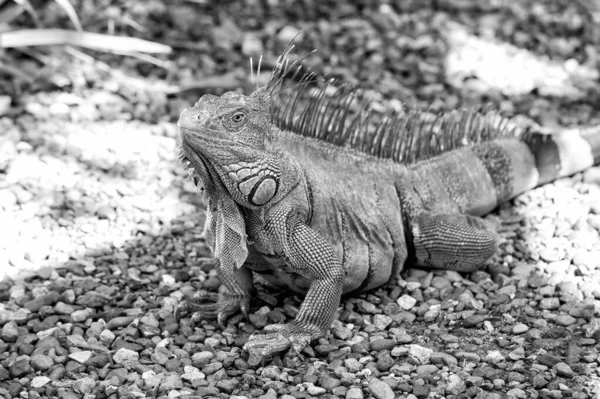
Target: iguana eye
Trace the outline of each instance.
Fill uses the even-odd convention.
[[[245,113],[240,111],[241,112],[237,112],[232,115],[231,115],[230,119],[233,124],[242,124],[246,117]]]

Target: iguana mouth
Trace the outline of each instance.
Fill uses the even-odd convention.
[[[210,173],[206,164],[202,157],[188,145],[182,144],[182,149],[180,159],[184,166],[184,168],[188,173],[188,179],[192,180],[194,184],[200,191],[204,191],[204,185],[200,184],[206,180],[204,179],[210,178]]]
[[[199,174],[194,167],[191,162],[188,158],[184,156],[181,160],[185,167],[185,169],[188,173],[188,179],[191,179],[196,187],[199,185],[201,178]]]
[[[180,161],[184,164],[185,169],[188,173],[188,178],[191,179],[199,191],[204,192],[208,188],[225,187],[225,185],[218,173],[203,156],[190,145],[183,141],[181,149],[182,149]]]

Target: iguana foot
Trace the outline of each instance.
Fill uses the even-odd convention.
[[[225,322],[239,311],[247,317],[249,307],[250,299],[249,295],[222,293],[213,293],[205,291],[199,291],[190,299],[180,303],[176,312],[177,319],[183,314],[193,312],[191,319],[194,323],[204,320],[212,320],[216,319],[221,328],[225,328]]]
[[[266,326],[262,331],[253,333],[246,344],[244,345],[244,349],[260,357],[266,357],[276,353],[284,351],[290,348],[295,352],[298,353],[314,339],[324,336],[326,333],[319,328],[314,326],[304,326],[295,322],[285,324],[277,324]]]

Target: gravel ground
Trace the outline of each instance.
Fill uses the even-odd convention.
[[[316,70],[372,88],[412,104],[441,110],[463,105],[491,105],[508,114],[535,120],[549,127],[597,122],[598,43],[594,30],[586,24],[590,16],[572,2],[528,1],[501,7],[493,1],[472,2],[444,0],[436,3],[404,1],[402,11],[386,5],[360,8],[343,2],[310,8],[300,1],[282,6],[223,4],[223,13],[200,14],[191,1],[166,9],[157,2],[148,2],[149,16],[166,15],[178,24],[152,27],[145,35],[180,46],[172,60],[176,71],[168,74],[137,61],[100,56],[109,66],[121,63],[131,81],[71,60],[62,76],[62,90],[13,92],[0,98],[0,227],[0,367],[0,396],[30,398],[142,398],[147,397],[318,398],[600,398],[600,167],[525,193],[487,218],[497,225],[502,238],[501,249],[482,271],[466,275],[448,271],[406,270],[398,283],[343,301],[330,334],[305,349],[300,357],[280,356],[254,365],[241,349],[250,332],[294,317],[302,300],[261,284],[248,321],[238,317],[224,331],[211,321],[193,327],[187,318],[177,321],[172,313],[181,299],[199,289],[217,290],[219,283],[209,251],[200,235],[204,218],[203,205],[177,160],[176,115],[197,96],[200,89],[169,98],[163,88],[213,77],[229,79],[247,75],[246,57],[264,51],[267,64],[299,27],[307,32],[300,49],[320,49],[309,61]],[[144,89],[128,82],[154,81]]]

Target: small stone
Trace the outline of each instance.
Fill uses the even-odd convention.
[[[348,372],[352,373],[356,373],[360,371],[362,369],[362,365],[357,359],[353,358],[347,358],[349,359],[344,359],[344,365],[348,371]]]
[[[513,334],[515,334],[519,335],[524,333],[528,331],[529,329],[530,328],[526,325],[522,323],[521,323],[514,325],[512,330]]]
[[[472,328],[478,326],[476,325],[483,322],[487,319],[485,315],[473,315],[468,317],[463,320],[463,324],[465,328]]]
[[[571,378],[575,375],[573,371],[569,365],[563,362],[559,362],[552,368],[556,371],[557,375],[566,378]]]
[[[345,399],[364,399],[364,395],[361,389],[353,387],[353,388],[348,389],[347,393],[346,394]]]
[[[124,316],[120,317],[115,317],[109,320],[106,325],[105,328],[109,330],[113,330],[128,326],[131,322],[132,322],[137,318],[134,316]]]
[[[113,360],[118,364],[129,365],[135,364],[134,363],[138,362],[139,358],[139,354],[132,350],[124,348],[120,348],[113,356]]]
[[[44,371],[48,369],[54,365],[54,362],[52,358],[48,356],[41,354],[38,354],[31,356],[30,363],[34,370],[39,371]]]
[[[414,307],[417,302],[417,300],[411,296],[407,295],[402,295],[404,296],[399,297],[396,302],[401,308],[405,310],[409,310]]]
[[[459,363],[458,362],[457,358],[447,353],[441,352],[433,352],[430,357],[430,359],[431,363],[436,364],[442,364],[446,366],[455,366]]]
[[[559,298],[555,297],[550,297],[546,298],[543,298],[540,300],[539,307],[544,310],[553,310],[558,309],[559,305],[560,307],[560,302]]]
[[[0,95],[0,116],[1,116],[5,115],[8,111],[9,110],[12,99],[10,96],[6,95]]]
[[[378,339],[370,343],[371,349],[372,350],[378,352],[384,350],[391,350],[395,345],[395,341],[391,339]]]
[[[25,303],[23,306],[33,313],[38,313],[41,307],[46,306],[51,306],[59,300],[60,296],[59,292],[52,291],[47,294],[39,296],[32,300]]]
[[[317,396],[324,394],[327,392],[325,388],[319,387],[314,386],[313,384],[309,384],[307,388],[307,391],[310,395]]]
[[[206,374],[207,375],[212,375],[214,374],[223,368],[223,363],[219,362],[213,362],[208,364],[202,368],[202,372]]]
[[[10,321],[3,326],[0,335],[3,341],[8,342],[15,342],[19,336],[19,331],[17,325],[15,321]]]
[[[491,351],[484,357],[484,361],[485,361],[492,364],[497,364],[501,363],[505,361],[505,357],[498,351]]]
[[[592,184],[600,184],[600,167],[593,167],[589,168],[583,172],[583,180],[585,183]]]
[[[477,353],[469,352],[460,352],[456,353],[456,358],[461,360],[465,360],[469,362],[478,363],[482,360],[481,359],[480,357]]]
[[[96,385],[96,381],[93,379],[89,377],[85,377],[77,380],[73,383],[73,390],[78,393],[83,395],[90,394]]]
[[[261,373],[261,377],[266,378],[268,378],[274,380],[278,380],[280,375],[281,375],[281,370],[279,367],[275,366],[266,366]]]
[[[448,278],[440,276],[434,276],[431,282],[431,286],[439,290],[452,287],[452,284]]]
[[[458,375],[454,374],[448,377],[448,381],[446,385],[446,391],[451,394],[456,395],[460,394],[466,390],[466,384]]]
[[[352,330],[344,326],[340,323],[335,323],[334,321],[334,325],[332,327],[332,332],[335,337],[342,340],[347,340],[351,338],[352,336]]]
[[[380,330],[385,330],[392,322],[392,321],[391,317],[384,315],[378,314],[373,317],[373,325]]]
[[[86,309],[77,310],[71,313],[71,320],[75,323],[81,323],[92,317],[94,313],[94,310],[90,308],[86,308]]]
[[[557,316],[555,320],[556,324],[560,325],[561,326],[569,326],[574,324],[578,321],[577,320],[576,318],[569,315],[566,315],[562,314],[558,316]]]
[[[417,366],[416,371],[419,377],[423,377],[434,373],[440,370],[438,368],[436,365],[431,364],[427,364],[425,365],[421,365]]]
[[[23,377],[28,374],[31,370],[29,359],[20,359],[12,364],[9,369],[11,377],[19,378]]]
[[[33,388],[41,388],[46,385],[53,380],[45,376],[35,376],[31,381],[30,386]]]
[[[509,353],[508,356],[511,360],[515,361],[521,359],[523,359],[525,356],[525,351],[523,347],[521,345],[514,350]]]
[[[394,399],[395,396],[393,391],[390,386],[380,380],[374,377],[369,383],[368,388],[372,395],[377,399]]]
[[[80,351],[69,354],[69,356],[68,357],[76,361],[81,364],[85,364],[90,358],[94,356],[94,354],[92,351],[84,350],[85,351]]]
[[[431,354],[433,353],[433,350],[414,344],[410,344],[408,354],[411,359],[415,360],[419,364],[426,364],[429,362]]]
[[[535,389],[539,389],[543,388],[547,385],[549,381],[547,377],[543,374],[535,374],[532,381],[533,386]]]
[[[340,380],[327,375],[324,375],[320,380],[319,384],[320,386],[328,391],[331,391],[341,385],[341,381]]]
[[[239,384],[237,380],[233,379],[225,379],[217,382],[216,387],[222,392],[226,392],[224,393],[230,394],[236,389],[238,388]]]
[[[54,311],[56,314],[63,315],[70,315],[76,310],[73,306],[66,304],[63,302],[58,302],[54,307]]]
[[[171,390],[179,389],[183,388],[184,385],[182,380],[180,376],[176,374],[170,374],[163,379],[160,386],[160,390],[166,392],[173,391]]]
[[[432,305],[423,316],[425,322],[430,323],[435,321],[439,315],[441,309],[441,305]]]
[[[507,397],[513,399],[511,398],[518,399],[525,399],[528,397],[527,393],[523,390],[519,388],[515,388],[510,390],[507,392]]]

